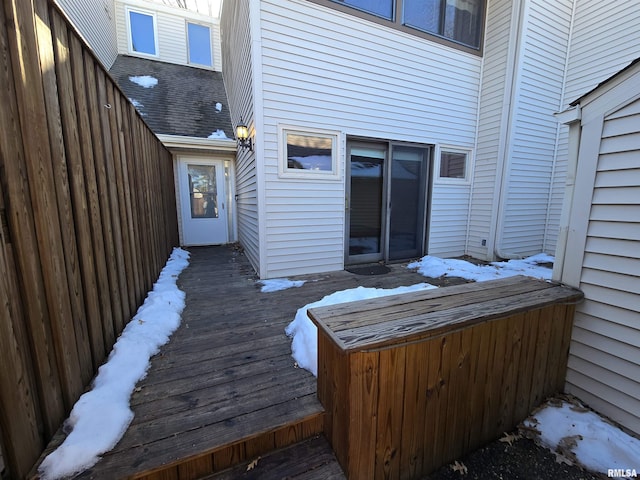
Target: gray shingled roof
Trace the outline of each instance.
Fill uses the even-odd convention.
[[[207,137],[218,130],[223,130],[228,138],[234,138],[226,96],[221,73],[202,69],[134,57],[119,55],[111,68],[110,73],[124,92],[134,104],[152,130],[157,134],[165,134],[198,137]],[[150,88],[146,88],[131,81],[129,77],[150,76],[158,80],[157,84]],[[219,113],[216,108],[217,102],[223,106]]]

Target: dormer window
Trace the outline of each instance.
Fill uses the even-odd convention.
[[[189,59],[189,63],[199,65],[211,67],[212,66],[211,33],[209,26],[188,22],[187,23],[188,51]]]
[[[129,49],[130,53],[156,56],[158,55],[156,26],[155,14],[127,8],[127,18]]]

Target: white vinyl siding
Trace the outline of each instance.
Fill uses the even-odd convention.
[[[95,0],[91,1],[65,0],[55,0],[69,17],[78,31],[87,42],[103,65],[108,70],[116,59],[118,52],[116,33],[114,5],[113,0]]]
[[[485,44],[484,48],[480,105],[478,120],[477,147],[476,151],[466,253],[480,259],[490,259],[493,252],[492,238],[495,225],[495,201],[497,166],[497,159],[501,152],[501,140],[503,133],[504,106],[505,102],[508,61],[513,12],[511,0],[489,0],[487,22],[485,30]],[[484,239],[486,245],[482,245]]]
[[[339,181],[297,181],[278,177],[278,125],[283,124],[311,129],[316,128],[342,132],[338,153],[344,159],[344,142],[348,136],[429,144],[445,144],[470,149],[474,148],[481,58],[474,55],[402,33],[369,21],[303,0],[292,0],[286,2],[260,1],[263,60],[265,205],[266,211],[267,276],[271,277],[342,269],[344,261],[345,209],[345,174],[342,160]],[[452,228],[462,231],[466,230],[466,217],[457,225],[451,225],[451,221],[436,215],[431,226],[435,232]],[[435,192],[435,204],[442,205],[438,197],[442,189]],[[465,253],[462,245],[457,254]]]
[[[237,0],[232,2],[224,2],[221,17],[221,27],[225,41],[221,46],[221,55],[224,72],[224,78],[230,110],[235,117],[233,121],[236,126],[243,115],[243,121],[251,127],[251,121],[254,117],[252,54],[249,0]],[[255,152],[239,148],[236,156],[235,175],[237,227],[238,240],[245,250],[246,255],[258,273],[260,273],[260,235],[259,190]],[[250,136],[254,133],[250,130]]]
[[[184,65],[189,65],[188,50],[187,21],[206,26],[210,28],[212,49],[212,69],[218,71],[222,68],[220,52],[220,25],[218,19],[185,10],[137,0],[116,0],[115,9],[118,47],[119,53],[136,55],[130,51],[129,44],[127,21],[127,7],[140,12],[154,14],[156,23],[157,46],[158,50],[154,59],[165,62]],[[201,68],[211,68],[201,65],[192,65]]]
[[[636,67],[625,80],[611,87],[600,87],[606,92],[592,100],[588,97],[583,108],[583,130],[573,206],[563,279],[578,284],[585,294],[585,300],[577,308],[567,376],[567,389],[598,411],[640,435],[640,100],[631,101],[603,118],[603,113],[612,108],[625,96],[636,98],[640,95],[640,68]],[[587,203],[587,219],[582,215],[581,206]]]
[[[565,109],[570,103],[588,92],[626,66],[640,55],[640,2],[623,2],[616,0],[576,0],[575,9],[563,97],[563,104],[559,111]],[[548,231],[550,235],[557,231],[566,177],[566,170],[568,127],[562,126],[557,146],[556,161],[556,170],[553,180],[549,214]],[[548,236],[546,240],[546,250],[552,251],[556,242],[554,236]]]
[[[569,38],[573,0],[558,0],[553,2],[530,2],[526,14],[526,26],[523,30],[522,49],[516,81],[516,100],[514,106],[511,145],[508,155],[509,169],[500,250],[523,256],[533,255],[545,251],[545,233],[553,237],[557,236],[559,217],[553,219],[557,227],[551,231],[547,228],[552,178],[556,170],[566,170],[566,166],[554,166],[558,125],[553,115],[562,108],[562,85]],[[553,254],[554,250],[544,252]]]
[[[604,0],[581,0],[577,2],[568,66],[565,99],[567,104],[585,94],[629,64],[633,60],[640,56],[640,2],[634,1]]]

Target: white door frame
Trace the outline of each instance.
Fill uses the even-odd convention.
[[[183,246],[211,245],[228,243],[232,239],[234,231],[231,184],[232,173],[231,168],[231,162],[228,158],[220,157],[188,155],[178,155],[176,159],[176,195],[178,210],[180,230],[180,241]],[[217,218],[192,218],[187,165],[194,165],[215,166],[216,175],[217,205]]]

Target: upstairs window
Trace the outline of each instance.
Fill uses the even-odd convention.
[[[187,30],[189,54],[189,63],[211,67],[212,65],[211,42],[211,36],[210,29],[208,26],[187,22]]]
[[[463,49],[476,52],[480,51],[484,21],[484,9],[486,0],[311,0],[343,11],[356,10],[355,14],[404,31],[415,35],[438,39],[458,45]]]
[[[479,48],[481,27],[482,9],[482,0],[404,0],[403,8],[404,17],[403,21],[405,25],[475,48]]]
[[[129,37],[129,52],[157,56],[157,46],[156,23],[155,15],[135,10],[128,9],[127,14]]]

